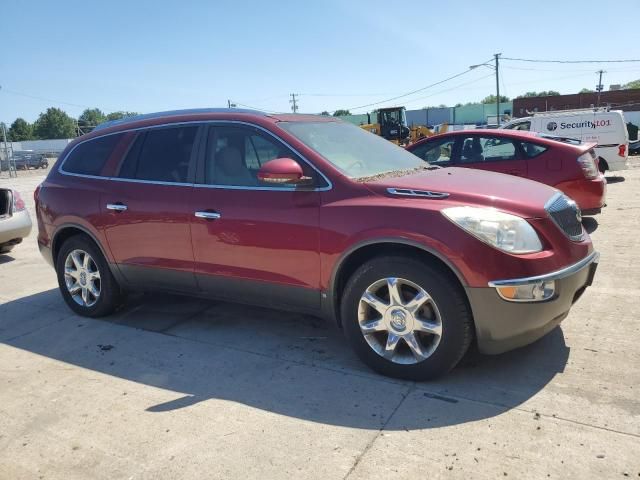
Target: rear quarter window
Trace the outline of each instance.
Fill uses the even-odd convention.
[[[89,140],[76,146],[70,153],[65,160],[62,166],[62,170],[68,173],[97,176],[101,176],[101,173],[105,164],[117,145],[123,138],[123,134],[115,134]]]
[[[548,150],[548,147],[541,145],[529,142],[521,142],[521,145],[526,157],[529,158],[535,158],[543,153]]]

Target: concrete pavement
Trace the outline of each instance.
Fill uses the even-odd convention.
[[[0,256],[0,479],[175,478],[520,478],[640,478],[640,358],[638,312],[640,304],[640,161],[633,161],[633,168],[610,182],[606,211],[588,224],[602,260],[594,283],[561,326],[536,344],[492,358],[471,352],[448,377],[429,383],[402,382],[373,374],[354,357],[338,329],[317,319],[284,312],[162,295],[136,295],[116,315],[96,321],[73,315],[59,296],[54,273],[39,257],[34,234],[8,256]],[[42,177],[34,174],[11,180],[33,209],[32,191]]]

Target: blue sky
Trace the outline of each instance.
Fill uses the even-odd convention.
[[[76,117],[86,107],[98,107],[105,111],[124,110],[144,112],[193,107],[226,106],[227,100],[271,111],[289,111],[288,94],[298,92],[301,113],[350,108],[353,113],[365,113],[369,108],[352,108],[406,93],[438,81],[490,59],[498,51],[506,57],[545,59],[615,59],[640,57],[640,29],[624,19],[639,17],[640,5],[637,0],[618,0],[612,3],[577,1],[517,1],[394,2],[374,0],[260,1],[239,0],[195,1],[34,1],[4,0],[2,9],[3,57],[0,73],[0,120],[10,123],[18,116],[32,121],[49,106],[57,106]],[[572,94],[584,87],[594,88],[600,64],[534,64],[504,60],[501,64],[501,92],[512,97],[526,91],[553,89]],[[383,105],[406,105],[408,109],[478,100],[496,91],[492,69],[478,68],[447,83]],[[604,86],[640,79],[640,63],[605,65]]]

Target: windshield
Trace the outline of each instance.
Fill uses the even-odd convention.
[[[400,170],[409,170],[428,166],[421,159],[390,142],[372,133],[366,131],[354,125],[343,122],[279,122],[278,126],[295,136],[306,145],[318,153],[340,170],[344,174],[351,178],[371,177]]]

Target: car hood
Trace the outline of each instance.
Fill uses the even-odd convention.
[[[397,177],[390,176],[376,180],[364,182],[367,187],[378,194],[389,196],[422,199],[426,201],[444,202],[449,206],[453,204],[491,207],[526,218],[539,218],[545,216],[544,205],[558,190],[544,184],[514,176],[492,172],[453,167],[426,171],[420,171]],[[414,190],[445,194],[431,197],[412,193],[405,190]],[[387,189],[400,189],[403,195],[391,194]]]

